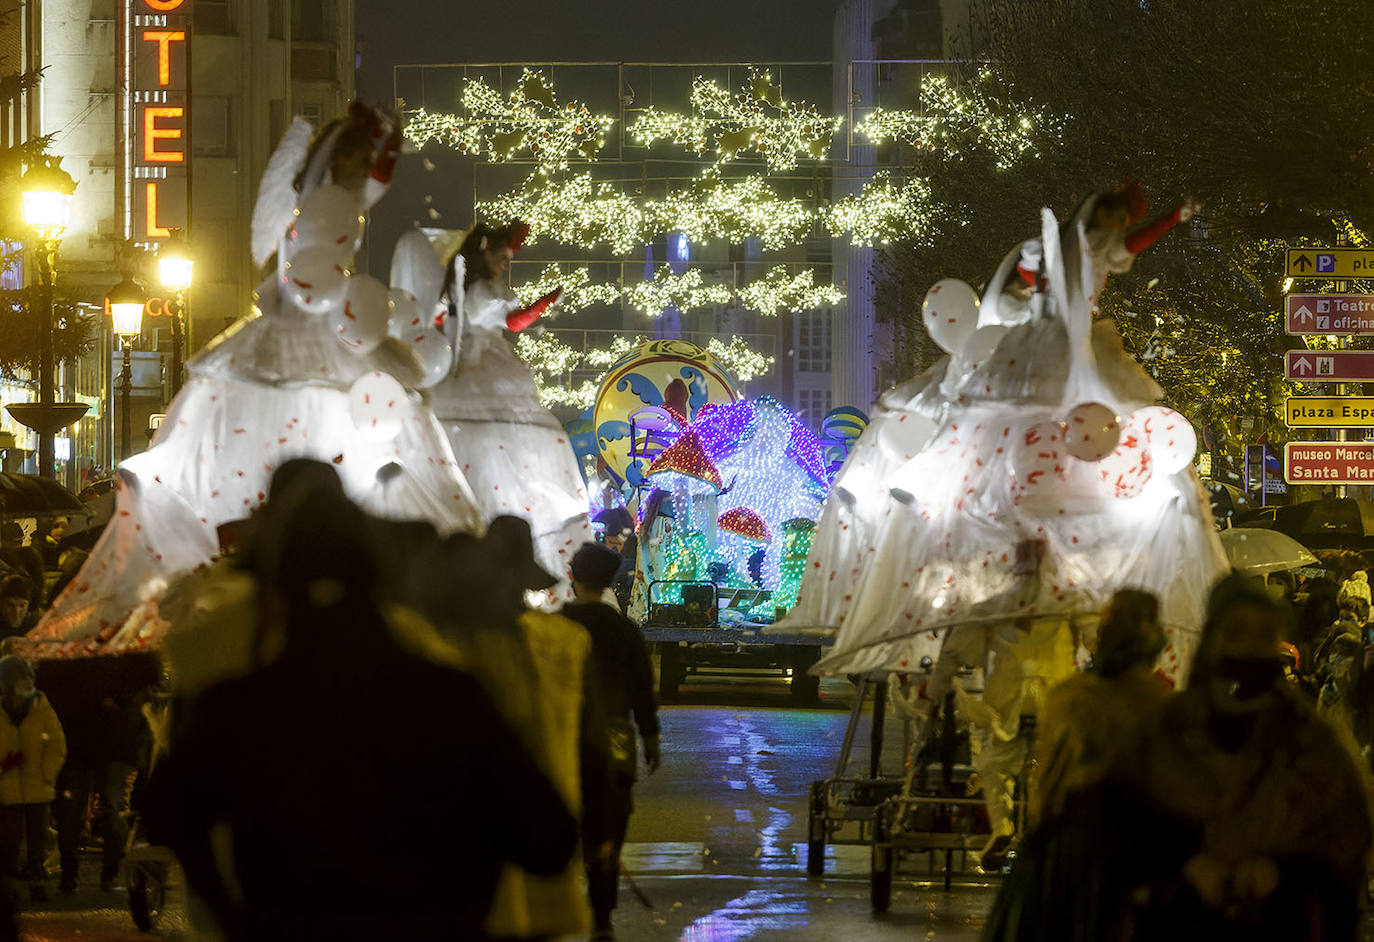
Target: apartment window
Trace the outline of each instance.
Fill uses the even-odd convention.
[[[803,389],[797,391],[797,413],[805,425],[814,430],[818,430],[824,417],[831,410],[831,393],[829,389]]]
[[[286,35],[286,0],[268,0],[267,11],[267,34],[269,39],[284,39]]]
[[[233,20],[229,0],[196,0],[194,8],[194,28],[197,33],[205,34],[228,35],[233,33]]]
[[[197,96],[192,117],[192,145],[194,155],[215,157],[232,156],[234,152],[231,100],[225,96]]]
[[[312,42],[323,42],[328,41],[325,6],[323,0],[292,0],[291,32],[293,40]]]
[[[828,372],[831,367],[831,344],[830,325],[831,313],[827,311],[815,311],[796,316],[795,322],[797,327],[796,350],[796,369],[800,372]]]

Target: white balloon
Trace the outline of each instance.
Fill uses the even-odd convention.
[[[337,304],[343,296],[348,280],[347,273],[334,254],[324,248],[312,248],[299,251],[286,263],[283,278],[289,296],[297,307],[311,313],[325,313]]]
[[[327,248],[338,258],[348,259],[357,249],[363,236],[365,221],[359,202],[349,191],[335,184],[327,184],[313,190],[296,210],[296,217],[288,233],[292,251],[304,251],[310,248]]]
[[[403,289],[392,288],[389,293],[390,312],[387,331],[392,337],[403,338],[407,333],[425,326],[420,306],[415,297]]]
[[[1097,471],[1104,485],[1109,488],[1114,496],[1123,499],[1133,498],[1142,492],[1154,473],[1154,462],[1143,425],[1142,414],[1138,411],[1129,416],[1120,431],[1120,440],[1113,452],[1097,462]]]
[[[1197,434],[1188,419],[1175,411],[1161,406],[1149,406],[1136,411],[1135,415],[1140,417],[1148,442],[1150,451],[1158,470],[1166,474],[1177,473],[1192,463],[1197,451]]]
[[[335,305],[329,312],[330,324],[336,338],[351,350],[363,353],[371,351],[386,337],[390,311],[388,287],[370,275],[355,275],[349,278],[342,303]]]
[[[935,421],[913,412],[899,411],[885,415],[878,421],[875,431],[878,437],[878,443],[888,457],[904,463],[916,456],[926,445],[936,430]]]
[[[1012,438],[1008,459],[1008,465],[1013,481],[1013,491],[1016,496],[1044,493],[1056,479],[1062,479],[1064,471],[1064,427],[1057,422],[1045,421],[1031,426]]]
[[[1121,434],[1120,424],[1113,410],[1101,403],[1089,402],[1077,405],[1069,411],[1065,421],[1065,448],[1070,455],[1082,461],[1096,462],[1111,454],[1118,446]]]
[[[968,370],[975,369],[989,361],[1003,338],[1009,331],[1008,327],[1001,325],[989,325],[976,329],[958,353]]]
[[[452,365],[453,350],[448,340],[439,329],[427,326],[408,332],[401,338],[409,344],[421,367],[423,375],[418,385],[422,388],[427,388],[436,384],[447,375]]]
[[[942,279],[928,291],[922,306],[923,321],[930,336],[935,343],[948,353],[957,353],[976,330],[979,310],[979,297],[968,284],[958,279]]]
[[[408,395],[404,387],[391,375],[381,372],[372,372],[363,375],[351,385],[349,396],[350,415],[355,426],[365,437],[380,441],[392,439],[400,432],[405,417],[409,409]]]

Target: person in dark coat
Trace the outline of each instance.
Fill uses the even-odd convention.
[[[660,766],[660,731],[653,691],[652,670],[648,652],[638,629],[623,615],[604,601],[603,594],[611,585],[621,562],[619,554],[605,546],[589,542],[579,549],[571,561],[571,573],[576,601],[564,605],[562,615],[584,625],[591,637],[598,700],[605,716],[611,766],[608,784],[609,846],[595,846],[589,835],[584,835],[589,891],[594,920],[594,939],[612,939],[611,913],[616,904],[621,852],[632,808],[632,788],[637,775],[636,729],[643,742],[646,765],[651,775]]]
[[[212,687],[195,699],[149,783],[144,803],[150,838],[174,848],[188,879],[232,940],[485,938],[483,927],[501,866],[510,861],[533,873],[552,874],[567,866],[577,846],[577,822],[556,790],[521,745],[516,734],[470,675],[403,644],[376,602],[379,566],[364,513],[335,490],[311,487],[286,496],[255,534],[254,568],[261,573],[274,655],[268,666]],[[216,833],[228,834],[230,856],[212,844]]]

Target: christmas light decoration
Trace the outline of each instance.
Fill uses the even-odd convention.
[[[706,485],[718,492],[724,487],[720,472],[707,454],[698,435],[689,428],[680,438],[657,456],[650,466],[648,473],[651,479],[656,477],[671,487],[671,480],[666,476],[675,474]]]
[[[545,75],[526,68],[514,90],[505,96],[478,77],[464,83],[461,101],[464,114],[458,115],[418,111],[409,115],[404,133],[418,148],[435,139],[465,154],[497,162],[510,161],[527,152],[545,174],[566,169],[572,159],[595,160],[616,120],[613,116],[592,114],[585,105],[575,102],[560,106]]]
[[[742,287],[738,293],[740,305],[745,308],[767,316],[774,316],[785,311],[791,312],[804,311],[838,303],[844,299],[844,293],[834,285],[816,285],[814,271],[808,268],[793,276],[789,276],[786,267],[781,265],[773,268],[761,279]]]
[[[708,340],[706,348],[735,378],[739,382],[743,383],[767,373],[775,362],[775,358],[757,352],[738,336],[732,336],[728,343],[714,337]]]
[[[644,212],[638,201],[608,183],[594,181],[590,174],[580,174],[552,181],[539,172],[526,179],[517,189],[476,205],[479,218],[504,219],[518,218],[530,224],[531,234],[526,244],[547,240],[570,244],[587,249],[607,246],[616,253],[627,254],[646,245]]]
[[[752,153],[764,159],[771,172],[794,170],[800,159],[824,160],[843,118],[822,116],[814,106],[785,101],[768,71],[752,68],[744,88],[733,93],[712,80],[697,76],[690,94],[691,116],[687,116],[652,108],[647,109],[628,128],[631,137],[646,148],[667,139],[699,155],[714,153],[718,162],[732,161],[742,154]]]
[[[930,219],[932,196],[928,183],[919,178],[910,179],[900,186],[896,185],[886,172],[878,172],[859,194],[840,198],[825,213],[825,223],[830,232],[837,237],[848,236],[855,245],[888,244],[895,239],[904,239],[924,244],[928,241],[926,221]]]
[[[755,511],[746,507],[735,507],[721,514],[716,522],[722,531],[736,534],[748,542],[765,544],[772,542],[772,534],[762,517]]]
[[[700,269],[689,269],[680,274],[675,274],[670,266],[664,265],[656,271],[654,279],[630,286],[625,289],[625,298],[631,306],[653,317],[661,316],[667,309],[674,308],[684,313],[701,308],[719,306],[728,303],[733,295],[732,287],[725,285],[706,285]]]
[[[994,155],[999,169],[1008,169],[1035,148],[1037,136],[1055,136],[1055,120],[1044,111],[1028,109],[1020,114],[1008,114],[1004,105],[985,89],[997,81],[995,72],[984,67],[972,83],[955,83],[946,75],[926,74],[919,95],[920,111],[876,108],[854,127],[854,131],[877,144],[897,140],[948,159],[961,159],[958,143],[973,133],[984,140]]]
[[[550,264],[534,279],[515,286],[514,290],[523,304],[530,304],[556,288],[562,288],[564,293],[558,303],[558,308],[564,313],[573,313],[598,304],[616,304],[623,293],[619,285],[592,283],[588,269],[584,267],[565,269],[556,264]]]

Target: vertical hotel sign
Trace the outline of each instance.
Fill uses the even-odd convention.
[[[122,210],[126,238],[149,247],[170,237],[174,229],[188,229],[189,213],[190,101],[189,50],[192,0],[121,0],[123,28],[121,55],[122,103],[119,134],[123,159]]]

